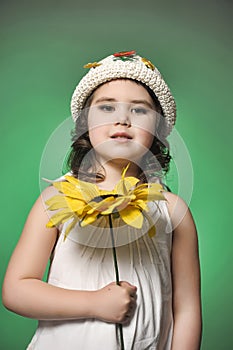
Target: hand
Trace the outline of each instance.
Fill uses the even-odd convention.
[[[133,315],[136,305],[136,287],[127,282],[123,281],[118,286],[115,281],[111,283],[100,289],[95,292],[94,309],[95,318],[99,319],[106,322],[116,323],[120,323],[124,324],[129,322]]]

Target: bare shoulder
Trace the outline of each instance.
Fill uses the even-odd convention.
[[[187,204],[182,198],[175,194],[170,192],[164,192],[164,195],[167,201],[167,205],[169,214],[173,225],[174,229],[176,229],[181,226],[183,227],[184,226],[188,225],[196,227],[195,226],[194,221],[190,210]]]
[[[47,210],[46,201],[55,195],[56,195],[60,192],[56,191],[58,190],[52,186],[49,186],[45,188],[38,197],[33,205],[28,217],[28,219],[29,221],[32,216],[34,221],[36,218],[37,220],[37,216],[44,219],[45,220],[49,220],[50,212]]]
[[[178,196],[172,193],[164,193],[164,195],[167,200],[168,209],[171,219],[173,230],[172,258],[173,272],[173,277],[181,276],[177,285],[175,282],[175,286],[179,285],[183,285],[182,279],[185,279],[188,274],[192,275],[191,271],[192,272],[195,266],[196,282],[198,287],[199,283],[199,268],[198,245],[198,237],[195,223],[192,216],[191,212],[188,207],[184,200]]]
[[[57,228],[52,229],[48,229],[46,226],[50,218],[51,213],[47,210],[46,201],[50,198],[59,192],[52,186],[48,186],[45,190],[43,190],[35,202],[30,211],[25,223],[20,240],[24,240],[32,242],[33,241],[38,243],[38,240],[42,242],[44,239],[47,244],[50,240],[52,243],[56,239],[57,233]]]
[[[33,229],[33,232],[39,234],[40,238],[43,233],[46,237],[47,235],[47,231],[51,232],[49,236],[53,236],[57,234],[57,229],[50,229],[46,228],[46,224],[47,224],[50,218],[53,213],[49,211],[48,211],[46,203],[47,200],[54,196],[58,194],[58,191],[52,186],[48,186],[47,188],[42,191],[40,195],[35,202],[27,218],[23,231],[23,235],[25,234],[29,234]]]
[[[175,210],[180,209],[187,210],[188,208],[188,207],[186,203],[182,198],[175,194],[171,192],[163,192],[164,195],[167,201],[167,206],[168,204],[169,211],[173,212]]]
[[[41,193],[39,197],[39,198],[42,202],[43,203],[45,204],[46,201],[53,196],[59,194],[58,190],[53,186],[51,185],[47,187],[41,192]]]
[[[10,260],[6,274],[5,281],[9,281],[21,278],[34,278],[41,279],[52,251],[57,239],[58,232],[57,228],[47,228],[46,225],[49,220],[49,216],[46,208],[45,201],[57,192],[49,185],[40,195],[35,202],[27,218],[21,235]]]

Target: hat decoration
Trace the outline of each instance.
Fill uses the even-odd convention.
[[[98,86],[106,82],[116,79],[129,79],[138,81],[148,86],[155,94],[161,106],[167,126],[167,133],[169,134],[175,123],[176,117],[176,106],[175,101],[168,86],[167,85],[157,67],[150,61],[147,58],[137,55],[136,51],[132,50],[130,51],[125,51],[117,52],[97,62],[89,63],[84,66],[84,68],[89,68],[88,73],[81,79],[72,96],[71,103],[71,110],[74,121],[76,121],[85,105],[87,99]]]

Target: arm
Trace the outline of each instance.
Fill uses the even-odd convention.
[[[201,341],[201,329],[202,325],[201,314],[200,283],[200,272],[198,252],[198,245],[196,229],[192,216],[184,201],[175,195],[167,192],[166,197],[168,201],[168,208],[171,218],[174,230],[173,231],[172,262],[173,290],[173,303],[174,329],[171,350],[199,350]]]
[[[48,198],[54,195],[54,188],[50,187],[43,192],[34,205],[28,217],[20,239],[11,257],[5,277],[2,293],[3,304],[10,310],[27,317],[33,318],[50,320],[88,318],[93,317],[108,322],[124,323],[126,314],[135,302],[135,295],[136,289],[124,281],[120,287],[113,283],[97,291],[81,291],[59,288],[42,281],[43,274],[57,238],[58,233],[56,228],[45,228],[49,218],[45,210],[44,199]]]

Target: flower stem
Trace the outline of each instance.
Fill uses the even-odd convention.
[[[111,237],[112,247],[113,256],[115,271],[116,284],[118,285],[120,284],[119,277],[118,265],[116,252],[115,245],[114,235],[113,230],[111,214],[109,216],[109,221]]]
[[[113,259],[114,263],[115,271],[116,284],[119,285],[120,285],[119,277],[119,273],[118,266],[117,257],[116,253],[114,235],[113,231],[112,218],[110,213],[109,218],[109,222],[111,238],[112,246]],[[123,331],[122,324],[118,324],[116,325],[119,329],[120,336],[120,340],[121,350],[123,350],[125,349],[124,344]]]

